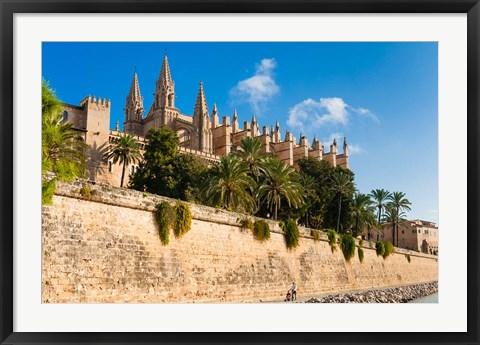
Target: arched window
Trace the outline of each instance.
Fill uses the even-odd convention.
[[[68,119],[68,113],[69,112],[65,111],[64,110],[62,118],[62,122],[66,122]]]

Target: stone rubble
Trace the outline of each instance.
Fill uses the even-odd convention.
[[[329,295],[321,298],[312,298],[304,302],[307,303],[405,303],[438,292],[438,283],[436,280],[435,282],[425,283],[378,290],[373,290],[357,293],[342,293],[333,295]]]

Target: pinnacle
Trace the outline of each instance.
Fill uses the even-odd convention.
[[[212,113],[218,113],[217,107],[215,102],[213,108]]]
[[[173,83],[169,66],[168,61],[166,54],[165,53],[158,81],[161,84],[159,85],[164,85],[168,84]]]
[[[239,118],[237,116],[237,111],[235,107],[233,115],[233,121],[234,121]]]
[[[204,113],[208,114],[208,109],[205,95],[203,87],[203,83],[201,80],[195,106],[195,110],[196,110],[198,109],[201,113],[206,114]]]
[[[140,90],[137,73],[135,71],[134,74],[129,92],[127,99],[129,99],[134,103],[140,102],[142,101],[142,97],[140,91]]]

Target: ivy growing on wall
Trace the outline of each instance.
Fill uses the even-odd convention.
[[[160,239],[163,245],[167,245],[169,242],[169,233],[171,225],[172,209],[169,203],[165,201],[163,201],[156,206],[155,219],[158,227]]]
[[[384,244],[384,248],[385,248],[383,256],[384,259],[388,257],[390,255],[394,253],[394,248],[393,244],[389,241],[385,241]]]
[[[320,235],[318,231],[316,230],[311,230],[310,234],[313,238],[315,242],[320,241]]]
[[[268,240],[270,237],[270,229],[268,223],[262,220],[257,220],[256,222],[255,220],[254,228],[253,232],[254,238],[260,241]]]
[[[332,253],[336,250],[336,241],[337,243],[336,236],[336,232],[332,229],[328,229],[327,231],[327,235],[329,243]]]
[[[298,227],[295,221],[291,219],[279,223],[284,233],[285,241],[287,248],[291,249],[297,247],[299,244],[299,240],[300,236]]]
[[[174,221],[173,228],[175,236],[179,238],[189,231],[191,228],[191,222],[192,218],[190,209],[188,205],[179,201],[178,200],[174,208]]]
[[[379,241],[377,241],[375,246],[376,250],[377,256],[383,256],[385,252],[385,247],[383,242]]]
[[[350,234],[341,234],[340,237],[340,247],[344,256],[345,260],[348,262],[352,259],[355,253],[355,241],[354,237]]]
[[[358,257],[360,262],[362,263],[364,259],[364,253],[363,249],[359,247],[358,250]]]

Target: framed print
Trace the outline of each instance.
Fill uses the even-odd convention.
[[[39,343],[237,343],[408,344],[425,343],[478,344],[478,185],[479,1],[316,1],[312,2],[262,1],[240,2],[164,1],[136,2],[2,1],[2,75],[1,264],[1,342],[6,344]]]

